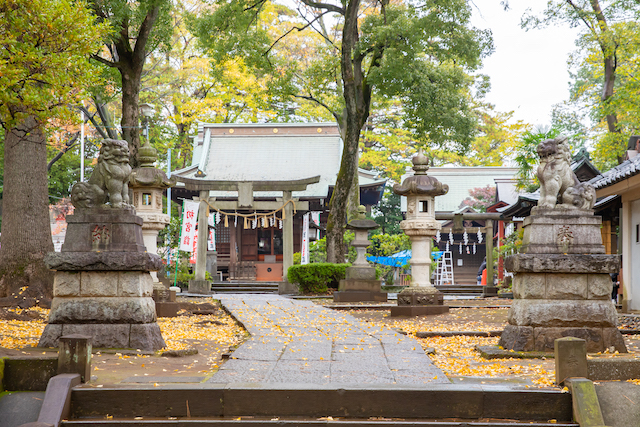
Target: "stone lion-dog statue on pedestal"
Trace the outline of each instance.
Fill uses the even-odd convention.
[[[129,150],[127,141],[110,139],[105,139],[102,144],[95,169],[87,182],[79,182],[74,185],[71,192],[71,199],[74,206],[79,209],[87,209],[97,207],[109,207],[119,209],[131,207],[129,203],[129,192],[128,183],[132,168],[129,164]]]
[[[596,193],[593,186],[585,182],[581,183],[571,169],[571,153],[567,143],[568,139],[562,136],[554,139],[548,139],[540,143],[537,148],[537,152],[540,158],[540,163],[536,173],[540,183],[540,198],[537,206],[544,208],[552,208],[556,206],[567,209],[592,209],[596,200]]]

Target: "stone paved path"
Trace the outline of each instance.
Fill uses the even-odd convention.
[[[275,295],[223,294],[217,296],[234,317],[242,322],[251,335],[207,382],[216,383],[248,382],[271,383],[328,384],[387,384],[420,385],[427,383],[450,383],[443,372],[435,366],[415,339],[359,320],[347,314],[327,309],[307,301],[298,301]]]

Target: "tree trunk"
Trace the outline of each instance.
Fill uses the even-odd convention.
[[[28,307],[52,298],[53,273],[44,266],[43,258],[46,253],[53,251],[49,213],[47,163],[46,138],[40,125],[31,115],[5,133],[4,152],[5,156],[2,233],[0,239],[0,296],[14,305]]]
[[[327,262],[342,263],[345,259],[345,249],[343,239],[349,205],[349,198],[357,171],[358,163],[358,148],[361,129],[368,116],[368,99],[362,77],[362,62],[353,57],[353,50],[358,40],[358,12],[360,0],[349,1],[346,7],[341,52],[341,66],[345,107],[341,130],[344,146],[340,167],[330,204],[330,211],[327,226]]]
[[[142,67],[135,67],[140,69],[139,70],[129,67],[118,67],[122,77],[122,114],[121,123],[123,139],[128,142],[130,153],[130,163],[133,169],[138,166],[137,154],[140,143],[139,114],[138,110],[139,106],[139,94],[141,81]]]
[[[617,61],[615,55],[616,47],[611,45],[616,43],[611,41],[607,34],[610,32],[606,18],[602,10],[598,0],[591,0],[591,5],[597,20],[600,32],[599,37],[600,41],[599,43],[603,54],[604,80],[601,100],[605,106],[614,93],[615,81],[616,77]],[[607,128],[610,133],[619,133],[617,118],[616,113],[611,113],[606,115]]]

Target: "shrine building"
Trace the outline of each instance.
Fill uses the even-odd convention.
[[[182,199],[207,200],[210,213],[215,214],[214,224],[217,259],[217,270],[223,279],[238,280],[280,281],[293,261],[293,252],[300,252],[304,213],[311,212],[310,241],[322,237],[328,217],[328,205],[340,166],[343,144],[337,124],[330,123],[214,124],[200,123],[193,144],[192,165],[172,172],[179,184],[172,190],[172,200],[182,206]],[[386,180],[378,177],[376,173],[359,169],[360,201],[369,210],[381,200]]]

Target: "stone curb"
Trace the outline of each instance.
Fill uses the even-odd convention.
[[[240,417],[244,416],[261,417],[353,417],[362,418],[377,417],[427,419],[455,418],[474,419],[487,418],[536,421],[554,419],[558,422],[571,422],[571,395],[557,390],[511,390],[494,386],[433,384],[429,388],[400,386],[368,387],[345,387],[283,384],[279,386],[242,383],[230,384],[194,384],[189,386],[168,384],[161,387],[144,386],[121,388],[74,388],[72,418],[96,417],[101,419],[106,412],[116,418],[145,417],[207,417]]]

